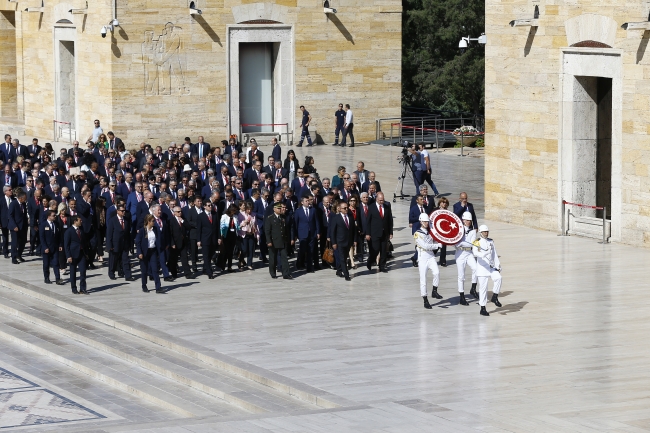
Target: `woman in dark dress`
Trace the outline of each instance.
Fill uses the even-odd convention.
[[[99,262],[103,262],[104,248],[104,242],[106,235],[107,224],[106,223],[106,207],[105,209],[106,200],[102,197],[96,198],[94,214],[95,222],[94,226],[96,229],[96,252]]]
[[[286,169],[289,174],[289,185],[296,176],[297,171],[300,167],[299,162],[296,158],[295,152],[292,149],[288,150],[286,159],[285,159],[283,168]]]

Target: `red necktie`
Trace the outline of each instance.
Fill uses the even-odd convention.
[[[124,223],[122,219],[120,219],[121,228],[124,229]]]
[[[211,215],[208,215],[208,218],[211,225],[212,223],[212,219]]]
[[[349,225],[348,220],[346,215],[344,215],[344,221],[346,225],[347,228],[349,228]]]
[[[367,218],[368,212],[368,210],[366,205],[364,205],[364,213]]]
[[[380,206],[379,209],[380,216],[383,220],[384,216],[383,211],[383,207]]]

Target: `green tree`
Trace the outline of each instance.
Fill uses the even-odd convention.
[[[485,21],[485,7],[484,0],[404,0],[403,29],[403,59],[402,76],[403,94],[402,105],[454,111],[464,111],[479,114],[484,114],[484,46],[475,43],[463,53],[459,51],[458,44],[462,36],[477,37],[484,33]]]

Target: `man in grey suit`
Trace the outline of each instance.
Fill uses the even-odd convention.
[[[360,191],[362,189],[362,185],[368,181],[369,179],[369,171],[365,169],[365,165],[363,161],[359,161],[357,164],[357,170],[353,172],[358,175],[357,176],[358,178],[358,182],[357,186]]]

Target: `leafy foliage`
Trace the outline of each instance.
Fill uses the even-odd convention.
[[[403,106],[413,106],[452,111],[461,111],[484,114],[484,46],[474,43],[462,55],[457,47],[462,36],[479,37],[485,30],[485,0],[404,0],[403,27],[403,65],[402,69],[403,97]]]

